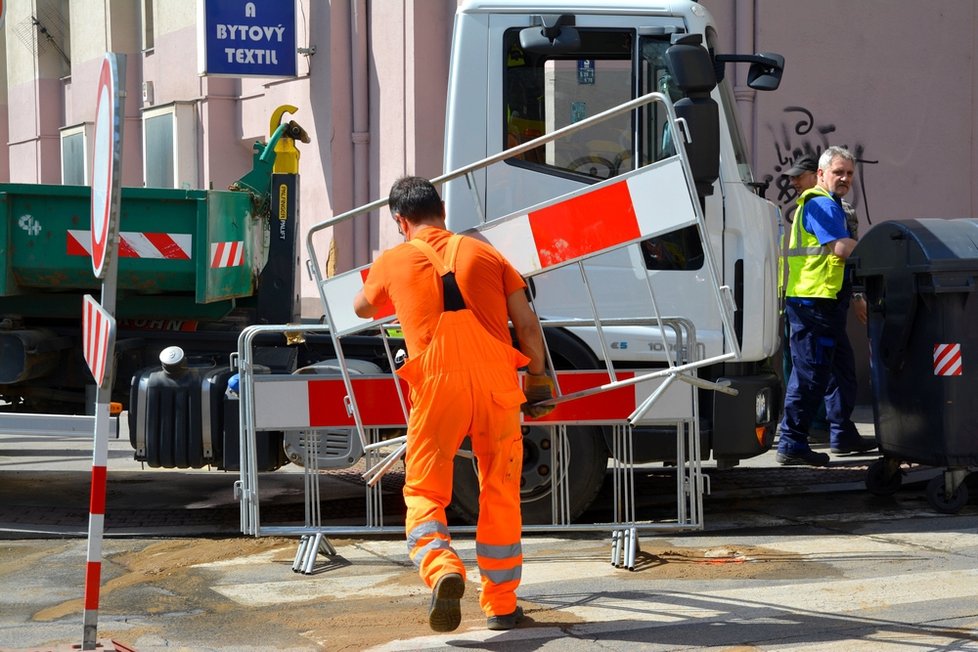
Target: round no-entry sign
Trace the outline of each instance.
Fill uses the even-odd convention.
[[[119,162],[121,158],[121,115],[118,91],[118,63],[114,53],[106,53],[101,66],[99,77],[92,168],[91,215],[91,249],[93,268],[96,278],[104,277],[106,258],[117,230],[119,195]]]

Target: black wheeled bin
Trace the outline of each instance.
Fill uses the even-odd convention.
[[[978,463],[978,401],[974,380],[978,373],[978,220],[913,219],[878,223],[861,238],[851,257],[857,286],[863,286],[868,304],[871,376],[876,437],[883,459],[871,466],[866,486],[875,493],[892,493],[900,484],[900,465],[902,461],[947,468],[944,474],[933,479],[928,489],[928,500],[939,511],[955,513],[967,502],[966,476]]]

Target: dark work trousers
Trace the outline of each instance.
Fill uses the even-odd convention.
[[[782,371],[785,389],[791,376],[792,364],[790,348],[790,327],[786,315],[782,314],[782,324],[783,328],[782,337]],[[810,428],[821,430],[827,433],[830,429],[826,416],[825,402],[823,401],[817,406],[815,415],[811,421]]]
[[[778,449],[782,453],[796,454],[810,449],[808,441],[808,432],[819,405],[824,400],[827,419],[830,425],[830,440],[832,448],[845,448],[860,436],[851,419],[857,388],[853,351],[846,330],[846,321],[849,305],[849,293],[844,291],[842,299],[811,299],[792,297],[786,299],[785,313],[790,331],[790,346],[792,369],[787,388]]]

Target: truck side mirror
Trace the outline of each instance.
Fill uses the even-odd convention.
[[[747,83],[750,88],[763,91],[772,91],[778,89],[783,73],[784,59],[782,55],[774,53],[760,53],[755,55],[763,60],[752,63],[749,69]]]
[[[575,52],[579,50],[581,46],[580,35],[574,26],[576,22],[575,16],[567,14],[559,15],[542,15],[535,17],[541,24],[522,29],[519,35],[520,46],[526,52],[537,54],[559,54]]]
[[[759,53],[752,55],[717,55],[715,59],[717,64],[716,70],[718,80],[722,80],[724,75],[724,63],[733,62],[751,63],[748,73],[747,86],[753,89],[763,91],[772,91],[778,88],[783,75],[784,63],[784,57],[776,53]]]
[[[674,104],[676,115],[685,121],[689,129],[692,143],[687,144],[686,149],[698,194],[701,198],[712,195],[714,183],[719,175],[719,114],[717,105],[710,95],[717,82],[714,67],[708,51],[700,45],[701,37],[697,34],[674,35],[672,45],[665,52],[666,61],[674,81],[686,96]]]

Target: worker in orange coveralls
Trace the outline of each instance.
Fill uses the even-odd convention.
[[[362,291],[355,297],[354,308],[359,317],[372,318],[390,299],[400,322],[410,358],[396,373],[409,383],[412,406],[408,422],[405,483],[406,527],[408,551],[426,585],[432,588],[428,625],[440,632],[456,630],[461,620],[460,602],[465,588],[465,567],[451,544],[445,511],[451,500],[454,457],[464,437],[469,434],[478,464],[480,490],[476,551],[482,583],[480,602],[490,630],[516,628],[524,614],[514,594],[521,578],[522,557],[519,483],[522,464],[521,406],[529,416],[540,417],[554,408],[532,405],[554,396],[554,384],[545,369],[545,350],[539,323],[527,299],[524,280],[499,252],[482,240],[453,234],[446,229],[444,204],[432,183],[419,177],[402,177],[393,185],[387,202],[405,242],[382,253],[371,266]],[[513,348],[508,322],[514,325],[521,352]],[[521,390],[517,369],[527,365],[525,389]]]

